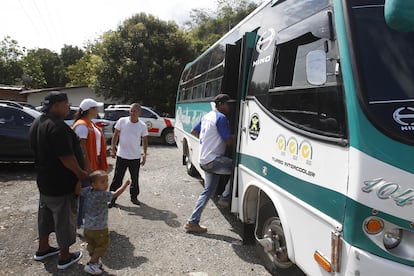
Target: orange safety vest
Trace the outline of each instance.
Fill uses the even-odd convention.
[[[107,171],[108,167],[106,155],[106,144],[103,132],[102,132],[101,128],[97,127],[92,121],[82,118],[74,122],[73,129],[80,124],[84,124],[88,129],[88,135],[86,141],[86,149],[89,157],[89,161],[91,165],[92,170],[102,170]],[[96,137],[94,127],[96,127],[101,133],[101,150],[98,156],[96,145]],[[99,161],[98,159],[99,156]]]

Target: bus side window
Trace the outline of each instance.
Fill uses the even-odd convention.
[[[193,88],[193,99],[199,99],[204,98],[204,93],[203,89],[204,83],[200,83],[202,84],[199,84]]]
[[[306,54],[310,51],[317,49],[324,49],[324,45],[323,40],[316,37],[309,33],[308,33],[300,37],[279,45],[277,45],[275,59],[274,82],[272,86],[275,87],[294,86],[301,85],[308,85],[305,72],[306,64]]]
[[[183,100],[190,100],[191,98],[191,96],[192,92],[191,94],[192,89],[190,87],[189,89],[185,89],[184,93],[184,97]]]
[[[296,128],[321,135],[339,138],[346,138],[345,111],[343,101],[343,94],[340,86],[325,86],[327,87],[312,88],[292,90],[280,92],[270,93],[269,98],[269,110],[279,118]]]
[[[220,93],[221,82],[221,78],[220,78],[210,81],[206,84],[205,97],[213,97]]]
[[[343,95],[341,87],[334,83],[328,83],[321,86],[314,86],[308,83],[306,75],[306,56],[310,51],[319,50],[326,50],[325,40],[314,36],[310,32],[285,43],[277,45],[274,67],[274,77],[272,85],[273,89],[270,90],[268,102],[269,110],[275,115],[293,127],[321,135],[338,138],[346,138],[345,113]]]
[[[179,99],[177,100],[182,101],[184,100],[185,92],[185,88],[181,88],[179,94]]]

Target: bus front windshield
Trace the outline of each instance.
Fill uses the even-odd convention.
[[[413,134],[414,130],[414,32],[399,32],[389,27],[384,18],[384,0],[353,0],[347,1],[350,27],[353,45],[354,59],[359,82],[357,86],[361,104],[368,117],[376,127],[392,138],[410,144],[414,144]]]

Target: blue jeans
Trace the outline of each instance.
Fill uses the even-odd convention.
[[[201,165],[201,167],[205,172],[204,190],[200,195],[196,203],[193,211],[188,221],[193,224],[199,224],[202,213],[207,203],[210,198],[215,192],[220,179],[220,175],[227,175],[231,174],[233,168],[232,163],[232,159],[225,156],[219,156],[211,162],[205,165]]]

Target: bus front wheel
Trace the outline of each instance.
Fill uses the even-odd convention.
[[[298,276],[305,275],[295,264],[290,261],[287,250],[285,236],[281,222],[272,204],[268,203],[260,208],[259,212],[259,216],[256,241],[256,248],[260,257],[263,261],[266,268],[274,275]]]

